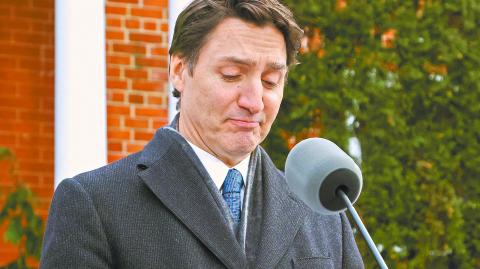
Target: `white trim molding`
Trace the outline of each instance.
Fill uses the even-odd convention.
[[[105,2],[96,0],[55,0],[55,7],[55,187],[64,179],[85,171],[107,164],[106,106],[106,96],[105,21]]]

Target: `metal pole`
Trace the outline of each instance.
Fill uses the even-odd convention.
[[[353,206],[351,202],[348,197],[340,187],[337,191],[337,195],[341,197],[345,203],[352,216],[358,227],[362,235],[366,241],[368,246],[373,254],[380,268],[384,269],[388,269],[388,268],[384,261],[375,244],[369,234],[367,230]]]

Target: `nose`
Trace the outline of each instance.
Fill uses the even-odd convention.
[[[244,87],[240,92],[238,101],[238,105],[242,108],[248,110],[251,114],[255,114],[262,111],[264,107],[263,98],[263,86],[260,78],[257,80],[253,81]]]

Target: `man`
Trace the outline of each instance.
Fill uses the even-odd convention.
[[[288,66],[293,64],[302,32],[295,22],[289,10],[274,0],[252,0],[240,1],[218,0],[195,0],[178,17],[171,49],[170,78],[179,99],[179,114],[170,126],[159,129],[153,139],[142,151],[99,169],[63,181],[56,190],[49,215],[41,263],[41,268],[328,268],[364,268],[354,241],[349,223],[344,214],[325,216],[317,215],[288,190],[283,174],[277,170],[267,155],[259,145],[267,135],[280,107]]]

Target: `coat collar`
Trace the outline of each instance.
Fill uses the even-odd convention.
[[[228,221],[220,209],[221,207],[213,197],[210,190],[205,182],[206,171],[199,170],[204,169],[188,144],[174,129],[167,127],[158,130],[153,140],[143,150],[137,167],[144,169],[138,174],[152,191],[173,214],[221,261],[229,268],[244,268],[248,267],[245,253],[236,239],[235,235],[229,225]]]
[[[257,256],[255,264],[255,268],[275,268],[279,261],[284,256],[294,239],[307,214],[304,204],[290,192],[286,183],[283,175],[275,166],[263,149],[259,148],[261,152],[261,160],[263,188],[263,206],[261,232]]]

